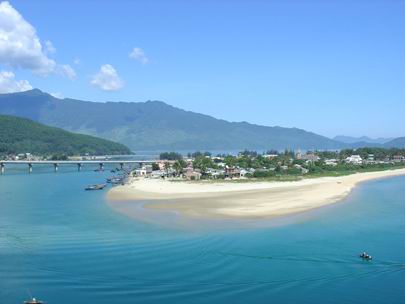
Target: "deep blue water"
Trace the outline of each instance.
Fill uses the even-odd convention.
[[[304,214],[269,227],[221,229],[221,225],[207,230],[179,229],[134,220],[114,211],[106,204],[104,191],[83,192],[84,185],[100,182],[108,174],[89,171],[77,172],[75,168],[61,168],[57,174],[46,168],[34,168],[34,174],[27,174],[25,170],[16,171],[10,170],[0,177],[0,304],[20,303],[27,298],[27,290],[50,304],[85,303],[280,303],[405,303],[405,176],[370,182],[358,187],[347,200],[341,203]],[[375,258],[371,263],[358,259],[358,253],[364,250],[370,252]]]

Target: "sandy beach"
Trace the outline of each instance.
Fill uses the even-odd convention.
[[[338,202],[347,196],[357,184],[370,180],[401,175],[405,175],[405,169],[360,173],[339,177],[324,177],[291,182],[263,182],[255,181],[243,183],[227,182],[197,182],[171,181],[151,179],[134,179],[130,184],[113,188],[108,193],[108,198],[112,205],[116,201],[144,201],[144,208],[175,211],[187,216],[210,218],[216,217],[233,218],[264,218],[290,214],[305,211]]]

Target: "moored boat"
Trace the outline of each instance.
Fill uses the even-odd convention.
[[[90,185],[85,188],[85,190],[89,191],[90,190],[101,190],[105,188],[106,186],[106,184],[97,184],[93,185]]]

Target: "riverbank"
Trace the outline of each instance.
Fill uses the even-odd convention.
[[[128,185],[116,187],[109,191],[108,198],[114,207],[114,201],[121,201],[125,200],[146,202],[144,208],[175,211],[187,216],[210,218],[214,217],[235,218],[264,218],[290,214],[305,211],[334,203],[346,197],[357,184],[370,180],[401,175],[405,175],[405,169],[360,173],[338,177],[326,177],[289,182],[250,182],[244,183],[222,182],[175,182],[163,180],[145,179],[137,179]]]

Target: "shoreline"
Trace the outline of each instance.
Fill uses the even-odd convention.
[[[258,218],[269,218],[303,212],[335,203],[346,198],[357,184],[376,179],[405,175],[405,169],[390,170],[360,173],[337,177],[325,177],[287,182],[265,182],[257,181],[245,183],[209,182],[189,182],[185,181],[173,182],[164,180],[144,179],[136,179],[130,184],[116,187],[110,190],[107,195],[110,204],[114,209],[114,201],[144,201],[144,208],[162,211],[172,211],[188,217],[201,218],[253,219]]]

